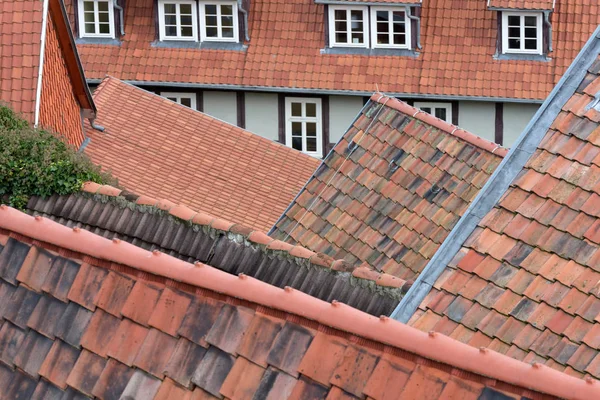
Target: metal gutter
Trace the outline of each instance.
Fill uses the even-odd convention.
[[[120,33],[120,37],[125,36],[124,23],[124,11],[123,7],[118,4],[118,0],[113,0],[113,7],[119,11],[119,19],[120,19],[119,23]]]
[[[39,118],[41,98],[42,87],[42,83],[44,64],[45,48],[48,17],[49,0],[44,0],[43,5],[43,16],[42,22],[40,54],[36,92],[35,106],[34,123],[34,127],[37,127],[39,123]]]
[[[243,0],[238,0],[238,7],[239,11],[243,14],[244,22],[244,29],[245,41],[250,42],[249,30],[248,23],[248,12],[243,6]]]
[[[254,86],[222,84],[187,83],[181,82],[151,81],[123,80],[122,81],[135,86],[141,87],[145,86],[196,89],[223,90],[240,90],[258,92],[305,94],[334,95],[341,95],[369,97],[376,91],[362,91],[315,89],[291,88],[284,87]],[[424,99],[450,101],[506,102],[511,103],[542,104],[544,100],[534,99],[521,99],[497,97],[469,96],[462,96],[452,95],[448,96],[438,95],[395,92],[391,92],[385,91],[386,95],[392,97],[397,97],[403,99]],[[98,85],[103,79],[87,79],[89,84],[94,85]]]
[[[419,16],[413,15],[412,15],[410,7],[410,5],[406,5],[405,8],[405,12],[407,17],[411,20],[417,21],[416,22],[416,35],[417,47],[418,49],[422,49],[421,40],[421,20]]]
[[[391,315],[393,319],[407,323],[444,270],[482,219],[497,203],[534,152],[564,105],[572,95],[586,75],[588,67],[596,60],[600,51],[600,25],[570,66],[557,85],[529,123],[507,155],[503,160],[463,215]]]

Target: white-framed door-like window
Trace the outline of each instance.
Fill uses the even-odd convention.
[[[173,1],[167,0],[159,0],[158,6],[159,16],[160,40],[173,40],[196,41],[198,36],[197,32],[198,26],[196,2],[192,0],[177,0]]]
[[[368,14],[366,6],[355,6],[351,7],[345,6],[329,6],[329,13],[328,18],[329,28],[329,41],[331,47],[368,47],[369,43]]]
[[[419,109],[449,123],[452,123],[452,103],[421,102],[415,102],[414,107]]]
[[[505,55],[506,53],[527,54],[542,54],[543,39],[542,12],[521,12],[517,13],[511,12],[502,12],[502,51]]]
[[[201,41],[214,41],[235,42],[239,42],[239,32],[237,2],[228,1],[218,2],[210,2],[200,1],[200,8]]]
[[[316,157],[322,157],[322,134],[321,111],[321,99],[317,98],[291,98],[286,98],[285,105],[286,127],[286,145],[295,149]]]
[[[195,93],[170,92],[161,92],[160,95],[170,100],[193,109],[196,110],[196,97]]]
[[[112,3],[112,0],[79,0],[78,5],[78,11],[79,29],[80,37],[89,37],[114,38],[114,11]]]
[[[402,48],[406,49],[410,48],[410,21],[406,15],[406,11],[402,9],[387,7],[371,7],[371,26],[372,48]]]

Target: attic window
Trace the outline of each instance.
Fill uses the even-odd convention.
[[[194,93],[187,93],[165,92],[161,92],[160,95],[172,101],[185,106],[191,108],[195,110],[196,108],[196,97]]]
[[[329,11],[329,34],[331,46],[356,47],[368,47],[367,11],[367,7],[330,6]]]
[[[175,1],[165,0],[159,0],[159,7],[160,35],[161,40],[189,40],[193,41],[197,40],[197,26],[196,5],[194,1],[184,0]]]
[[[78,7],[79,32],[81,37],[108,38],[114,38],[114,10],[112,4],[112,0],[79,0]]]
[[[504,11],[502,14],[502,54],[510,53],[521,54],[543,54],[543,23],[542,12],[514,12]]]

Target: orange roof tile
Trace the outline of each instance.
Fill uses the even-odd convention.
[[[505,9],[512,9],[535,10],[553,10],[554,6],[555,0],[488,0],[488,6],[492,8]]]
[[[498,396],[513,398],[563,398],[586,399],[600,397],[599,382],[580,380],[539,364],[529,365],[486,349],[479,350],[433,332],[427,334],[389,319],[373,317],[337,302],[330,304],[289,288],[280,289],[243,275],[236,277],[202,264],[193,265],[161,253],[152,253],[127,243],[111,241],[84,230],[71,229],[41,217],[32,217],[4,205],[0,209],[0,297],[6,306],[1,317],[0,342],[0,389],[10,398],[30,398],[34,392],[50,396],[90,394],[102,398],[203,398],[213,396],[266,398],[283,394],[296,398],[354,396],[375,398],[476,398]],[[90,310],[78,300],[65,303],[54,297],[57,288],[39,293],[13,279],[29,258],[36,262],[41,251],[49,261],[41,264],[37,274],[48,276],[47,283],[61,275],[60,290],[76,289],[91,272],[100,278],[90,282],[101,292],[114,283],[107,277],[114,276],[135,281],[135,287],[142,286],[192,301],[170,303],[176,313],[185,316],[182,322],[171,321],[168,331],[178,333],[174,337],[159,326],[148,329],[125,317],[110,315],[99,302]],[[150,309],[151,319],[163,318],[163,310],[133,297],[133,291],[122,291],[128,302],[137,302],[137,309]],[[36,313],[43,313],[47,322],[62,321],[44,336],[31,321]],[[132,346],[121,339],[135,330],[136,345]],[[121,351],[119,359],[106,357],[110,347]],[[57,304],[51,313],[43,311],[48,303]],[[250,331],[266,333],[260,336],[250,335]],[[197,311],[205,314],[201,319],[194,316]],[[132,360],[132,366],[120,360]]]
[[[467,330],[485,335],[488,340],[501,341],[508,355],[508,347],[517,349],[510,354],[520,359],[526,354],[550,367],[577,376],[589,375],[600,379],[600,343],[597,339],[600,326],[600,237],[599,233],[600,222],[600,109],[597,105],[600,85],[600,40],[594,35],[577,61],[548,101],[543,113],[533,121],[531,130],[524,132],[523,141],[536,140],[534,129],[540,129],[539,139],[531,144],[530,157],[503,194],[466,240],[458,252],[452,252],[453,260],[445,268],[411,320],[413,326],[428,326],[427,321],[445,316],[455,322],[454,332]]]
[[[435,253],[455,224],[501,161],[507,150],[393,98],[376,93],[349,130],[328,156],[270,233],[272,237],[322,252],[334,258],[342,258],[356,266],[363,263],[373,269],[386,272],[406,280],[414,280]]]
[[[151,45],[156,39],[153,3],[146,0],[129,0],[125,4],[126,34],[118,45],[79,44],[88,78],[101,79],[107,74],[132,82],[190,83],[209,87],[229,85],[277,90],[285,88],[372,93],[377,87],[385,93],[442,96],[475,96],[497,98],[544,99],[580,49],[586,39],[600,22],[600,5],[590,0],[558,1],[552,17],[554,50],[547,61],[499,60],[494,58],[497,41],[497,12],[489,9],[486,0],[459,1],[433,0],[421,3],[421,50],[417,57],[344,54],[322,54],[325,46],[324,5],[311,0],[253,0],[249,11],[250,39],[247,50],[239,51],[204,49],[165,48]]]
[[[127,189],[192,207],[221,218],[235,221],[262,230],[269,229],[306,182],[320,161],[295,150],[264,138],[115,79],[108,76],[93,95],[99,109],[97,122],[107,129],[103,132],[95,131],[86,123],[87,134],[92,140],[86,151],[93,161],[111,171]]]

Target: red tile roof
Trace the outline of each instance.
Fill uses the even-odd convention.
[[[355,265],[365,264],[406,280],[413,280],[422,270],[501,161],[507,150],[395,99],[375,94],[366,108],[316,172],[271,232],[272,237],[322,252],[334,258],[342,258]]]
[[[156,38],[153,2],[145,0],[129,0],[125,4],[126,33],[120,45],[79,44],[88,78],[100,79],[109,74],[124,80],[140,82],[181,82],[201,85],[236,85],[246,87],[283,88],[372,92],[378,87],[383,92],[397,94],[454,96],[475,96],[543,100],[574,58],[586,39],[600,22],[600,4],[587,0],[558,1],[552,18],[554,50],[548,61],[498,60],[494,58],[497,41],[497,12],[488,9],[486,0],[459,1],[432,0],[422,3],[421,28],[422,52],[416,57],[341,54],[322,54],[325,44],[324,5],[311,0],[252,0],[249,12],[251,42],[245,51],[168,48],[152,45]]]
[[[355,397],[386,398],[478,398],[504,395],[508,398],[597,398],[600,394],[599,382],[580,380],[538,364],[532,366],[488,350],[478,350],[436,333],[427,334],[384,317],[376,318],[339,303],[329,304],[292,289],[280,289],[243,275],[235,277],[203,264],[193,265],[160,253],[152,253],[119,240],[109,240],[84,230],[72,229],[38,216],[34,218],[4,205],[0,207],[0,297],[3,305],[0,334],[0,389],[9,398],[30,398],[35,393],[58,397],[65,391],[74,396],[83,394],[103,398],[183,399],[220,397],[235,398],[268,398],[283,395],[292,398]],[[118,286],[119,298],[105,301]]]
[[[99,109],[97,122],[107,129],[103,132],[96,131],[86,124],[87,134],[92,140],[86,151],[93,161],[112,171],[122,185],[132,191],[184,204],[221,218],[235,221],[263,230],[268,230],[282,213],[318,166],[320,161],[295,150],[264,138],[108,76],[93,95]]]
[[[592,107],[600,87],[600,55],[591,53],[590,66],[579,63],[567,78],[582,72],[583,79],[558,88],[571,98],[549,119],[556,117],[532,155],[494,208],[485,216],[437,280],[410,323],[425,330],[444,328],[449,335],[467,343],[477,340],[477,346],[493,346],[499,351],[521,360],[534,360],[576,376],[589,375],[600,378],[600,272],[600,237],[597,232],[600,225],[600,112]],[[599,42],[594,36],[589,43]],[[534,126],[544,122],[534,120]]]
[[[488,6],[490,7],[502,9],[512,9],[535,10],[553,10],[556,0],[488,0]]]

